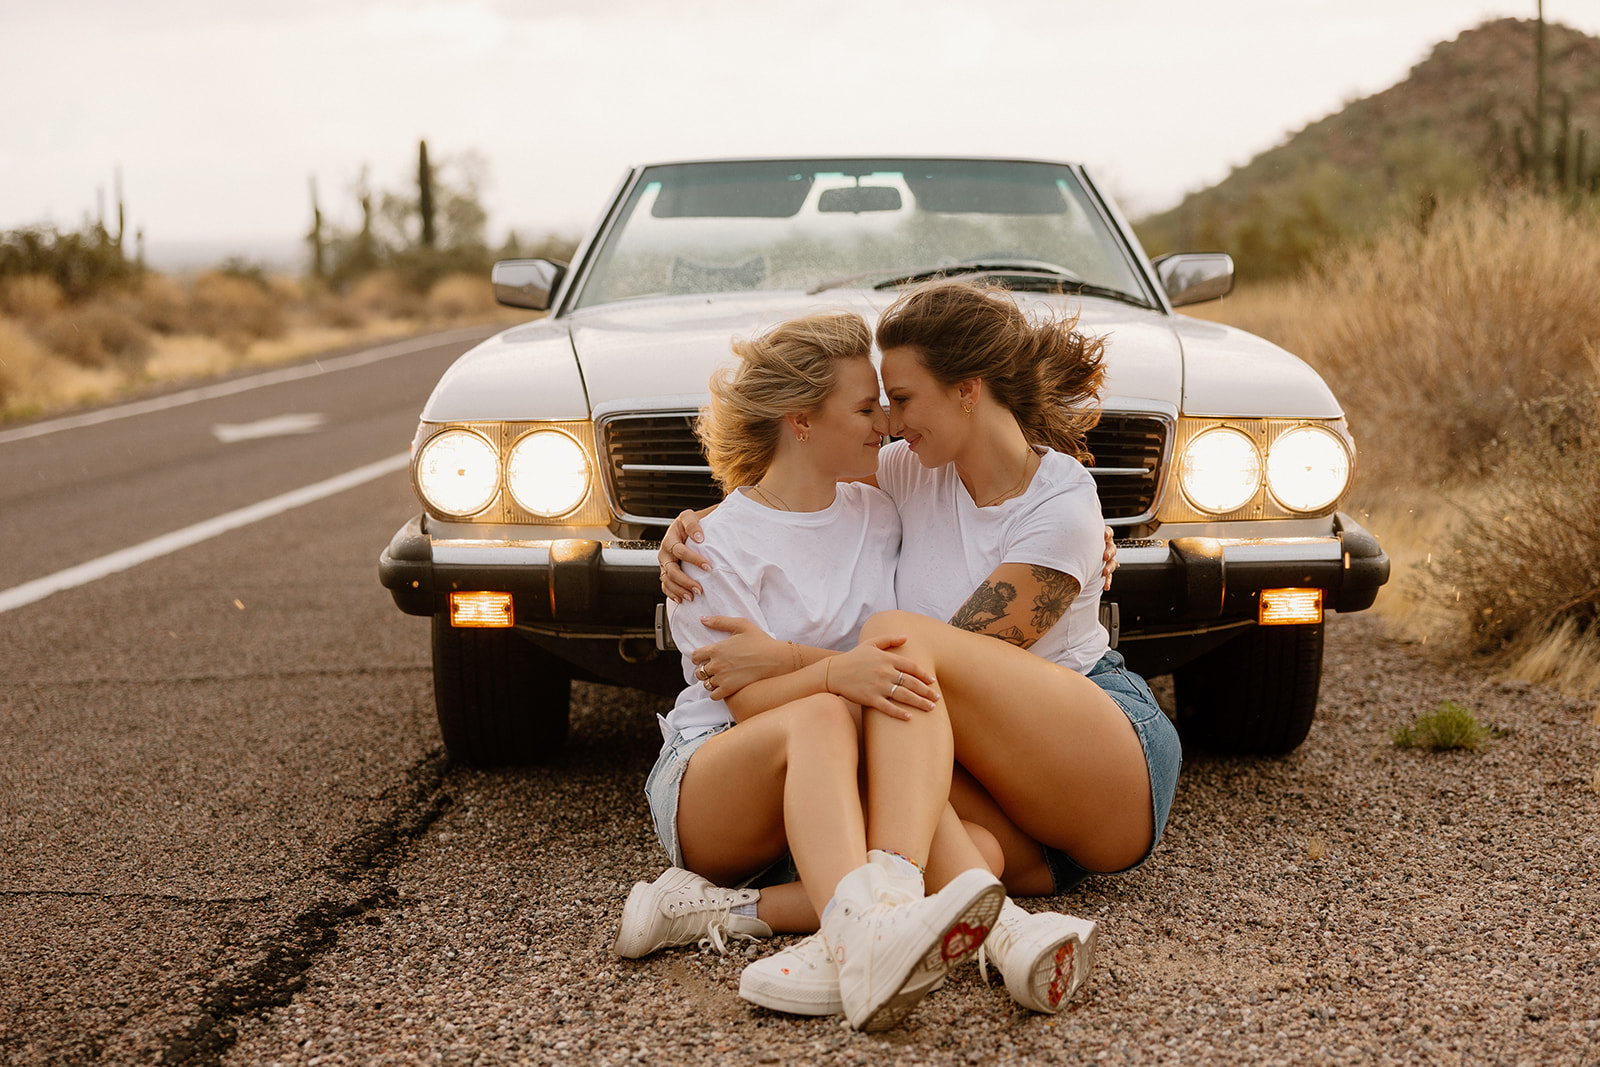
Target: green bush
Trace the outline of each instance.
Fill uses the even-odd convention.
[[[1480,724],[1471,709],[1451,700],[1444,700],[1434,711],[1418,716],[1412,724],[1391,731],[1391,741],[1399,748],[1426,748],[1433,751],[1445,751],[1459,749],[1476,750],[1494,736],[1493,732]]]
[[[52,279],[69,301],[81,300],[132,277],[137,269],[124,256],[120,243],[110,238],[100,226],[88,227],[81,231],[62,233],[49,226],[38,226],[0,233],[0,279],[38,274]]]

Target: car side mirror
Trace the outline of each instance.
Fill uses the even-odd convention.
[[[517,259],[496,262],[492,267],[491,282],[495,300],[503,305],[534,310],[548,310],[553,295],[569,265],[558,261],[542,259]]]
[[[1164,255],[1153,260],[1153,265],[1172,305],[1183,306],[1217,299],[1228,294],[1233,289],[1234,267],[1231,256],[1224,253],[1187,253]]]

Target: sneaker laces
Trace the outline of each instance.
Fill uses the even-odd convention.
[[[699,940],[698,947],[702,950],[713,949],[720,955],[727,955],[729,948],[727,938],[732,938],[740,940],[759,940],[755,935],[730,931],[724,920],[713,920],[708,926],[707,936]]]
[[[1007,919],[1003,917],[997,917],[989,934],[978,948],[977,959],[980,974],[985,984],[989,984],[988,965],[989,948],[992,942],[998,948],[1000,944],[1009,934]],[[996,970],[1001,970],[997,961]]]

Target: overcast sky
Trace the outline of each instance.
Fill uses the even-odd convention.
[[[357,219],[352,191],[365,165],[376,188],[400,189],[413,179],[418,138],[447,166],[473,154],[480,160],[492,235],[582,229],[629,163],[668,158],[803,153],[970,153],[1068,159],[1087,163],[1133,215],[1166,207],[1349,101],[1397,83],[1440,42],[1495,16],[1534,17],[1536,0],[818,0],[260,0],[0,0],[0,229],[42,223],[74,228],[107,197],[120,165],[130,232],[142,227],[152,248],[183,241],[292,242],[309,228],[308,177],[317,176],[325,213],[346,226]],[[1545,0],[1545,17],[1600,36],[1600,0]]]

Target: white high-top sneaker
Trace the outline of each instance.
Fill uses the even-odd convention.
[[[743,999],[770,1009],[801,1015],[829,1015],[842,1013],[843,1005],[839,991],[839,971],[823,938],[820,933],[810,935],[784,950],[746,965],[741,975],[739,994]]]
[[[704,941],[723,954],[728,936],[750,939],[772,936],[770,927],[760,919],[732,914],[733,907],[754,903],[760,898],[758,889],[729,889],[716,886],[703,877],[683,869],[670,868],[652,883],[635,883],[626,902],[613,948],[616,955],[636,959],[666,947]]]
[[[847,874],[836,887],[831,911],[820,932],[838,970],[839,995],[844,1014],[851,1027],[870,1032],[889,1028],[901,1022],[956,961],[968,956],[982,944],[1004,901],[1004,891],[996,877],[982,869],[967,870],[934,896],[916,897],[911,888],[921,880],[904,876],[887,855],[874,855],[871,862]]]
[[[1092,968],[1098,932],[1098,923],[1054,912],[1028,913],[1007,898],[991,933],[981,949],[980,962],[993,962],[1004,978],[1006,989],[1017,1003],[1038,1012],[1057,1013],[1085,982]]]

